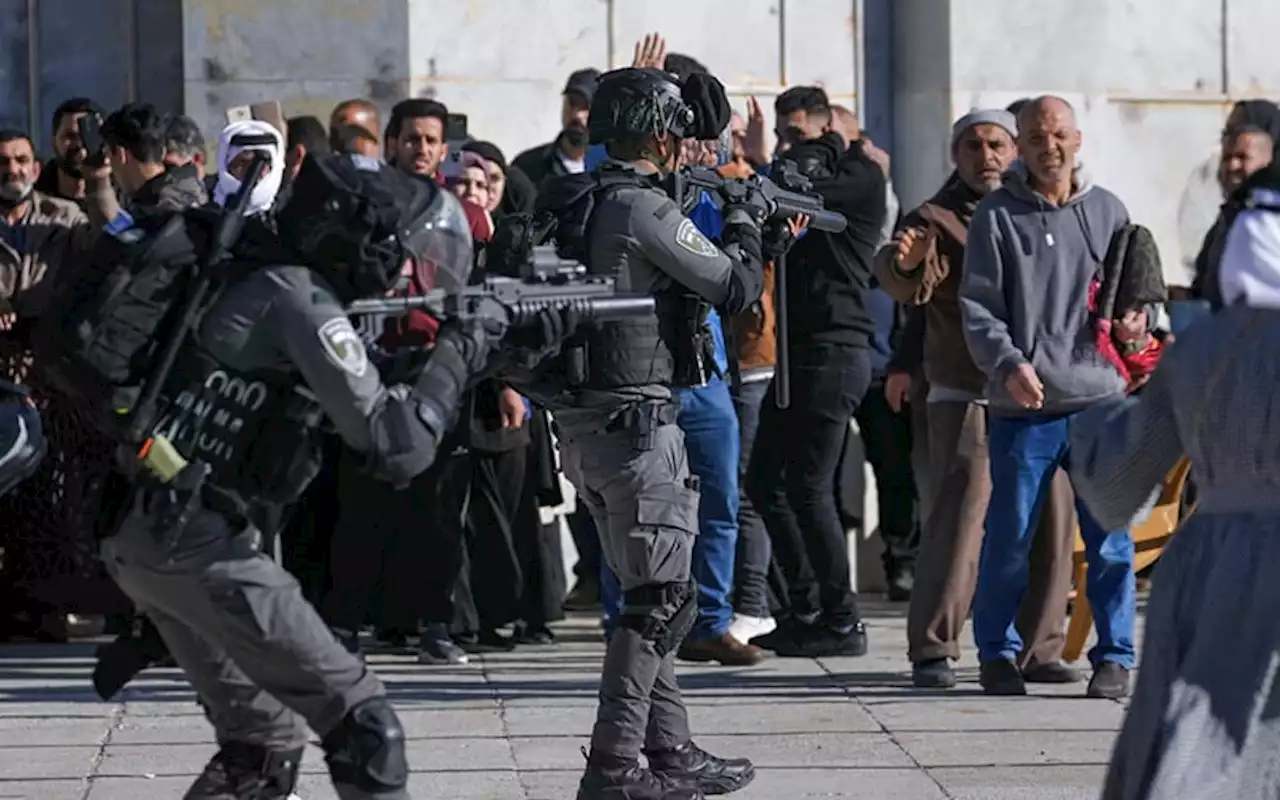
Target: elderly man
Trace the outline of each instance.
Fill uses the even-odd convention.
[[[932,488],[918,553],[916,578],[908,616],[908,642],[915,686],[923,688],[951,688],[957,681],[949,662],[959,658],[959,637],[971,607],[991,486],[987,450],[987,414],[983,391],[985,379],[964,345],[958,295],[969,227],[980,200],[1001,186],[1003,174],[1017,157],[1015,116],[1004,110],[975,110],[956,121],[951,133],[951,152],[957,169],[934,196],[905,217],[893,241],[877,254],[876,271],[881,287],[899,301],[921,309],[924,314],[923,368],[928,390],[925,413],[928,469]],[[1029,639],[1018,659],[1026,681],[1074,682],[1080,675],[1059,662],[1074,523],[1072,491],[1064,473],[1058,472],[1041,515],[1031,570],[1036,588],[1028,592],[1019,626]],[[890,404],[896,404],[893,387],[887,388]]]
[[[1015,661],[1023,646],[1014,621],[1028,582],[1028,554],[1035,525],[1058,467],[1068,458],[1068,427],[1071,416],[1085,407],[1124,395],[1127,382],[1093,347],[1080,347],[1094,337],[1088,305],[1091,287],[1114,233],[1129,222],[1126,207],[1112,193],[1091,185],[1077,158],[1082,139],[1072,107],[1063,99],[1042,96],[1025,104],[1018,117],[1020,159],[1007,174],[1002,187],[988,194],[978,206],[969,232],[959,296],[965,339],[975,363],[987,378],[991,490],[974,607],[974,629],[981,663],[980,680],[987,694],[1025,694],[1024,679]],[[1084,505],[1076,505],[1088,559],[1087,594],[1097,620],[1098,643],[1089,656],[1095,670],[1087,692],[1090,697],[1118,698],[1127,695],[1134,661],[1135,590],[1132,540],[1127,530],[1105,531]]]

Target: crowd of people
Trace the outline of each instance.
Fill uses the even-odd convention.
[[[1085,677],[1061,659],[1077,527],[1089,561],[1085,594],[1097,620],[1088,697],[1124,698],[1135,666],[1136,587],[1129,525],[1180,453],[1155,442],[1193,410],[1151,398],[1247,393],[1249,364],[1207,349],[1177,357],[1165,301],[1194,298],[1220,307],[1242,291],[1221,268],[1237,208],[1228,203],[1203,242],[1191,287],[1165,287],[1157,245],[1114,194],[1093,183],[1079,154],[1082,138],[1072,106],[1057,97],[1036,97],[1005,108],[975,109],[956,120],[949,134],[955,169],[919,207],[899,212],[889,158],[820,87],[801,86],[776,96],[773,129],[754,97],[718,143],[688,142],[682,157],[736,179],[767,171],[780,156],[819,176],[824,203],[848,220],[844,234],[815,236],[795,221],[785,280],[791,331],[785,344],[774,337],[773,267],[765,267],[765,292],[745,313],[708,315],[709,378],[675,393],[698,515],[691,564],[697,612],[676,654],[683,660],[742,667],[775,657],[860,656],[868,637],[851,581],[847,529],[862,522],[842,506],[836,489],[854,420],[875,476],[888,598],[909,604],[907,654],[917,688],[953,688],[964,623],[972,611],[981,686],[989,695],[1025,694],[1029,683],[1072,683]],[[568,502],[561,489],[554,417],[506,383],[489,379],[467,394],[464,413],[431,467],[398,488],[371,474],[362,455],[332,438],[323,471],[281,523],[281,558],[342,645],[358,656],[369,646],[414,654],[422,664],[466,664],[472,654],[555,645],[552,624],[569,611],[600,611],[608,634],[623,615],[623,587],[602,547],[600,504]],[[588,137],[588,117],[601,73],[587,68],[570,74],[562,94],[561,129],[550,142],[510,157],[491,141],[450,135],[450,109],[434,99],[404,99],[385,114],[371,99],[338,103],[329,118],[231,122],[221,133],[210,164],[201,130],[192,120],[136,102],[109,113],[84,97],[65,101],[51,117],[52,159],[38,159],[29,131],[0,130],[0,353],[10,380],[30,377],[22,324],[45,313],[46,285],[90,249],[121,208],[222,205],[239,190],[249,155],[266,152],[271,166],[249,195],[250,212],[267,214],[286,199],[308,153],[363,155],[444,187],[459,200],[479,253],[506,216],[531,212],[549,179],[590,171],[607,157]],[[63,638],[69,612],[108,612],[119,638],[105,650],[99,689],[108,697],[138,671],[168,658],[154,627],[101,585],[88,547],[113,511],[107,445],[84,431],[35,380],[53,447],[41,472],[0,501],[9,634]],[[1223,130],[1219,180],[1225,200],[1271,164],[1280,145],[1280,109],[1265,100],[1236,104]],[[1132,763],[1114,774],[1108,797],[1136,797],[1187,777],[1171,768],[1152,777],[1140,764],[1178,743],[1157,743],[1156,720],[1131,720],[1121,744]],[[1092,419],[1127,394],[1147,410],[1140,433],[1149,448],[1141,463],[1102,451],[1072,419]],[[684,79],[708,70],[650,37],[637,46],[636,63]],[[428,314],[409,314],[380,333],[383,347],[430,347],[439,326]],[[78,125],[86,117],[99,118],[111,166],[92,163]],[[1171,388],[1200,356],[1230,364],[1176,395]],[[578,558],[568,587],[557,515],[567,509]],[[775,400],[777,348],[787,347],[791,402]],[[1157,715],[1167,700],[1154,688],[1138,695],[1135,714]],[[713,240],[723,221],[697,207],[689,217]],[[1196,440],[1212,462],[1219,449],[1252,441],[1243,430],[1227,443]],[[408,277],[409,294],[430,291],[432,278],[423,269]],[[1154,366],[1167,355],[1181,364],[1174,378]],[[1217,496],[1215,474],[1200,499],[1238,505]],[[1115,471],[1143,473],[1118,489]],[[1205,712],[1191,697],[1184,718]]]

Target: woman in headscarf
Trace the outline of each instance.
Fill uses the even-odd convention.
[[[265,152],[271,157],[270,165],[253,187],[244,216],[253,216],[267,212],[272,208],[283,183],[285,164],[284,154],[285,144],[283,135],[270,123],[257,120],[245,120],[228,124],[220,135],[217,156],[217,180],[213,193],[213,201],[220,206],[225,206],[228,200],[240,190],[245,172],[255,152]]]
[[[1194,324],[1172,346],[1141,395],[1083,412],[1072,421],[1072,484],[1105,528],[1123,527],[1140,511],[1179,459],[1189,456],[1198,482],[1197,506],[1160,559],[1148,608],[1144,653],[1136,687],[1104,787],[1103,800],[1219,800],[1258,800],[1280,796],[1280,669],[1280,425],[1270,424],[1280,417],[1280,168],[1279,164],[1257,174],[1249,183],[1250,199],[1228,234],[1220,275],[1225,309]]]
[[[536,188],[530,179],[517,167],[509,166],[503,153],[494,143],[486,141],[472,141],[463,146],[463,152],[477,154],[482,160],[488,176],[490,196],[486,209],[497,218],[507,214],[532,211],[537,193]]]

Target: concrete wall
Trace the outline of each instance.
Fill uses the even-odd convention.
[[[931,0],[901,0],[897,5],[897,114],[895,118],[895,177],[905,205],[920,201],[935,188],[949,167],[945,126],[939,126],[939,114],[953,118],[973,107],[1003,105],[1023,95],[1059,93],[1076,106],[1085,138],[1082,158],[1097,182],[1113,190],[1128,204],[1134,220],[1152,228],[1160,243],[1168,281],[1183,282],[1182,261],[1193,256],[1220,200],[1213,178],[1218,135],[1232,101],[1247,97],[1280,97],[1280,66],[1266,32],[1280,24],[1280,4],[1263,0],[1079,0],[1068,4],[1039,0],[1017,4],[1024,13],[995,15],[988,0],[952,0],[945,10]],[[922,53],[947,54],[920,62]]]
[[[220,126],[226,106],[278,98],[287,115],[311,113],[324,119],[334,103],[351,96],[371,96],[385,109],[407,96],[433,97],[468,115],[472,135],[494,140],[509,154],[550,139],[559,129],[560,92],[569,73],[586,65],[604,69],[630,63],[633,42],[647,31],[662,30],[671,48],[702,60],[729,85],[740,108],[750,92],[767,99],[787,84],[821,82],[839,102],[855,103],[858,81],[856,3],[845,0],[656,0],[643,3],[617,0],[253,0],[183,0],[186,109],[212,134]]]
[[[183,101],[181,48],[182,6],[171,0],[0,0],[0,98],[0,124],[30,131],[35,136],[38,149],[47,148],[51,135],[50,120],[56,106],[71,96],[89,96],[109,109],[134,99],[150,101],[167,108],[180,108]]]

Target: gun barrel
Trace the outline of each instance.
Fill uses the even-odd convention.
[[[516,325],[525,324],[533,320],[539,312],[546,308],[574,308],[589,322],[615,321],[655,314],[655,306],[654,297],[647,295],[623,295],[608,297],[583,297],[563,299],[527,300],[520,302],[510,309],[511,315],[511,324]]]
[[[777,210],[775,216],[789,218],[801,213],[810,216],[809,228],[822,232],[835,233],[843,232],[847,226],[847,219],[838,212],[826,210],[821,198],[778,189],[774,194],[774,200]]]

